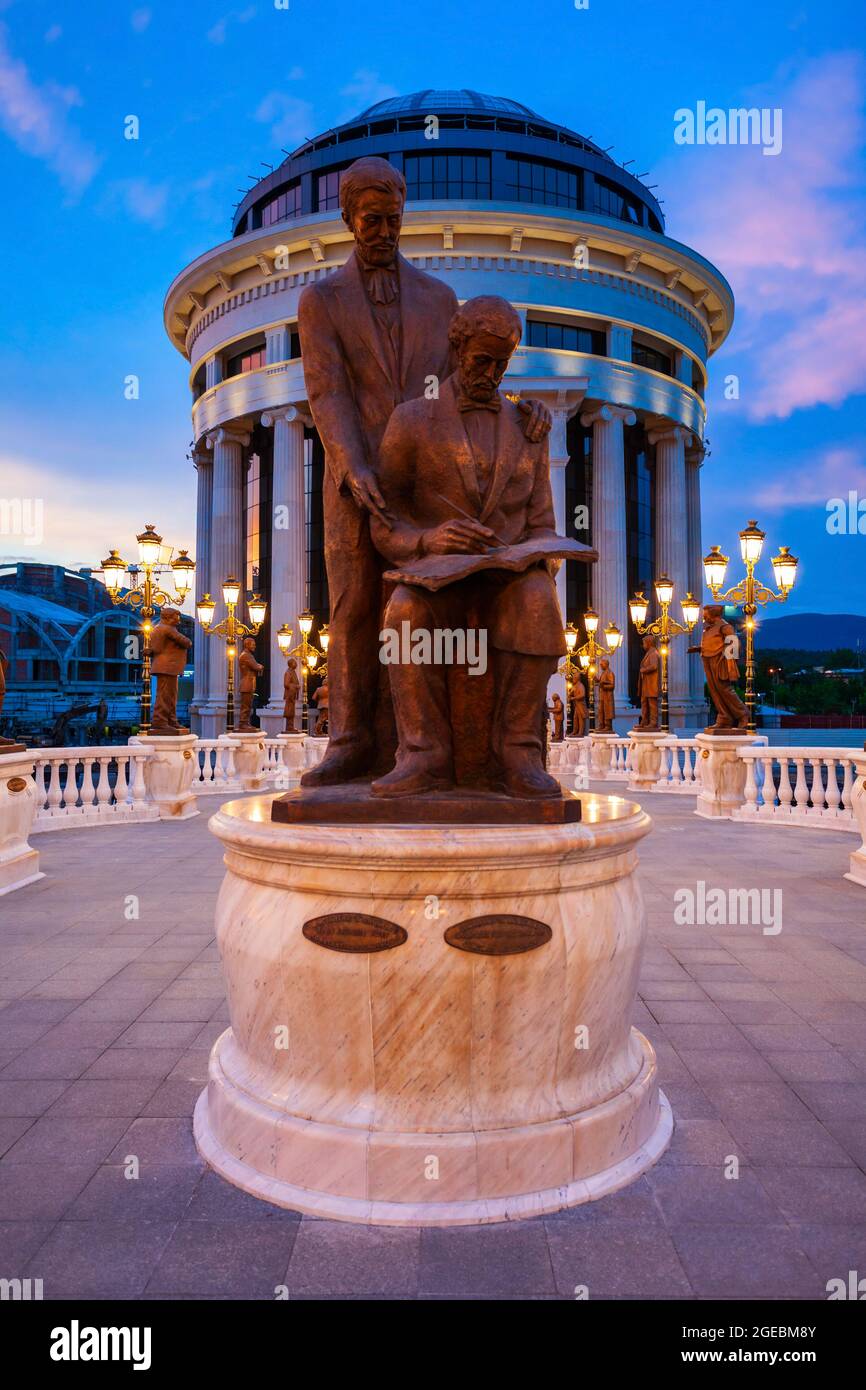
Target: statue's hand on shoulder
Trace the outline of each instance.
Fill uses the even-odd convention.
[[[390,530],[393,525],[393,519],[387,508],[373,471],[367,468],[357,468],[347,475],[347,481],[353,497],[358,506],[374,515]]]
[[[550,431],[552,424],[552,417],[550,411],[542,401],[532,398],[528,398],[518,402],[518,408],[524,416],[523,427],[524,434],[529,441],[535,443],[544,438]]]
[[[480,523],[470,519],[445,521],[439,525],[424,532],[422,547],[424,554],[464,554],[481,553],[489,549],[495,542],[494,533]]]

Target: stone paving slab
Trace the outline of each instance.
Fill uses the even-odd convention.
[[[208,1048],[228,1019],[211,922],[223,870],[219,844],[208,834],[206,814],[185,823],[71,831],[39,837],[46,878],[0,901],[0,1277],[42,1277],[46,1298],[207,1299],[272,1298],[279,1285],[296,1299],[573,1299],[582,1287],[595,1299],[825,1298],[827,1280],[866,1270],[866,891],[842,879],[854,838],[842,833],[710,822],[694,817],[692,799],[647,795],[641,800],[654,819],[654,833],[641,846],[641,876],[648,913],[648,939],[635,1022],[652,1039],[677,1125],[670,1148],[653,1170],[621,1193],[544,1219],[490,1227],[416,1230],[367,1228],[308,1217],[268,1205],[230,1186],[203,1165],[192,1143],[191,1113],[206,1075]],[[761,924],[679,925],[674,919],[677,889],[696,889],[705,886],[781,892],[782,930],[765,934]]]

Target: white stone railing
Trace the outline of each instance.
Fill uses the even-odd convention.
[[[228,741],[219,738],[199,738],[193,751],[199,775],[193,777],[192,789],[196,795],[231,792],[241,790],[241,784],[236,774],[234,748]]]
[[[658,780],[654,790],[661,792],[681,793],[696,795],[700,788],[701,758],[701,750],[695,738],[683,738],[671,737],[662,744],[660,750],[661,756]]]
[[[34,775],[39,799],[33,827],[34,832],[66,828],[148,821],[159,819],[159,809],[146,795],[144,766],[148,756],[147,750],[133,746],[120,745],[94,748],[71,748],[34,751]]]
[[[736,820],[839,830],[857,831],[852,804],[856,751],[847,748],[761,747],[738,747],[738,756],[746,762],[745,803],[733,813]]]

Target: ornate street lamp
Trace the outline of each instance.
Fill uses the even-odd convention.
[[[646,619],[649,605],[643,592],[639,590],[629,604],[631,621],[639,634],[657,636],[660,640],[661,672],[660,731],[669,733],[668,664],[671,637],[692,632],[700,613],[700,603],[689,591],[681,604],[685,625],[679,623],[669,614],[674,594],[674,584],[667,575],[661,575],[654,585],[656,599],[661,612],[659,617],[647,624]]]
[[[235,675],[239,641],[248,636],[255,636],[260,630],[266,616],[267,604],[258,594],[253,594],[247,602],[250,623],[246,624],[237,618],[236,611],[240,599],[241,585],[234,576],[230,576],[222,584],[222,594],[228,615],[217,624],[212,624],[216,605],[210,594],[205,594],[197,605],[197,615],[204,632],[222,638],[225,642],[227,670],[226,732],[234,732],[235,711],[234,707]]]
[[[287,624],[283,624],[277,634],[278,645],[287,662],[291,657],[295,657],[300,661],[302,684],[302,732],[309,733],[308,685],[308,677],[315,672],[323,678],[327,676],[327,666],[318,664],[320,660],[324,663],[328,649],[330,637],[326,626],[321,629],[318,637],[322,647],[321,651],[308,640],[316,619],[311,611],[306,610],[298,616],[298,624],[301,634],[301,642],[293,648],[292,643],[293,630]]]
[[[176,603],[180,608],[194,585],[195,564],[186,550],[180,550],[176,558],[170,559],[172,551],[163,559],[163,539],[152,524],[146,524],[145,530],[137,536],[139,566],[129,565],[120,555],[117,549],[112,549],[100,568],[112,605],[127,606],[139,611],[141,619],[142,647],[142,663],[140,709],[140,731],[145,734],[150,730],[151,699],[151,653],[150,641],[156,608]],[[160,585],[170,573],[175,591],[174,596],[164,592]],[[143,580],[138,582],[140,569],[144,574]]]
[[[601,656],[615,652],[623,641],[622,633],[612,621],[604,628],[605,646],[598,642],[596,636],[599,625],[599,615],[591,608],[585,612],[583,620],[588,640],[581,645],[577,645],[579,634],[571,622],[564,631],[567,650],[565,661],[560,670],[569,682],[578,666],[586,673],[589,689],[589,730],[596,729],[596,709],[595,686],[597,674],[597,663]]]
[[[754,577],[754,570],[761,557],[765,534],[752,519],[739,534],[741,556],[746,568],[746,576],[727,591],[722,591],[729,558],[722,553],[720,546],[713,546],[703,562],[707,585],[716,600],[741,605],[745,618],[746,644],[746,683],[745,702],[748,713],[747,732],[756,733],[754,680],[755,676],[754,646],[755,618],[759,607],[774,602],[785,602],[795,583],[798,564],[797,558],[791,555],[787,546],[782,546],[771,562],[776,583],[780,589],[776,593]]]

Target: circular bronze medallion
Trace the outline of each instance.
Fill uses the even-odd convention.
[[[17,793],[25,790],[28,784],[27,779],[19,776],[16,776],[9,779],[7,786],[10,793]]]

